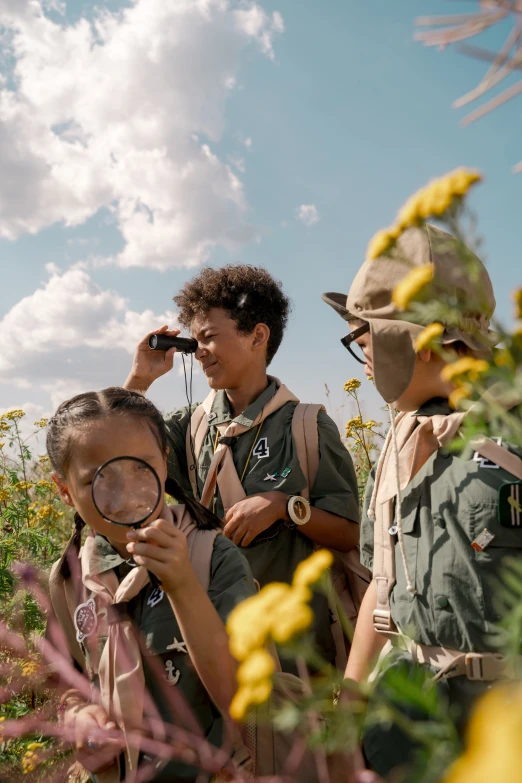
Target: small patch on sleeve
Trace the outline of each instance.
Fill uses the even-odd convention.
[[[504,483],[499,490],[499,522],[502,527],[509,528],[518,528],[522,530],[522,481]]]

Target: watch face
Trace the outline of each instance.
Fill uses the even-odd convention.
[[[293,509],[294,513],[299,520],[305,520],[307,515],[308,510],[306,505],[300,500],[295,500],[293,505]]]

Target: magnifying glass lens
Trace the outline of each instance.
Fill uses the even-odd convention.
[[[100,514],[107,520],[119,525],[132,527],[137,526],[151,516],[157,507],[161,497],[161,487],[159,479],[154,469],[144,461],[130,457],[121,457],[107,462],[99,468],[94,477],[92,487],[92,495],[95,506]]]

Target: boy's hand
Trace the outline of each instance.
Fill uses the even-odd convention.
[[[124,746],[123,736],[114,736],[117,731],[116,725],[100,705],[88,705],[65,715],[65,725],[69,728],[74,728],[77,760],[90,772],[97,774],[112,766],[120,754]]]
[[[180,332],[176,329],[169,330],[167,324],[160,328],[150,332],[140,341],[136,347],[131,371],[125,383],[125,388],[145,393],[155,380],[170,371],[173,365],[176,348],[172,348],[167,351],[158,351],[150,349],[148,342],[151,335],[158,334],[169,336],[177,336]]]
[[[186,537],[173,523],[172,512],[165,505],[162,511],[162,518],[157,519],[145,528],[128,531],[127,536],[128,540],[127,551],[132,554],[136,563],[145,567],[149,571],[157,576],[163,589],[168,595],[175,594],[193,573],[189,558]]]
[[[237,545],[248,546],[256,536],[267,529],[278,520],[287,518],[287,508],[288,495],[278,491],[273,491],[250,496],[232,506],[226,514],[225,521],[224,534]]]

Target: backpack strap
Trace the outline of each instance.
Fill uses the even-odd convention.
[[[198,500],[197,466],[203,443],[208,431],[208,423],[206,417],[206,410],[203,402],[193,411],[186,433],[186,454],[189,477],[194,498]]]
[[[522,459],[516,455],[487,437],[483,437],[471,442],[472,447],[482,456],[487,458],[492,463],[499,466],[522,481]]]
[[[64,578],[61,573],[61,568],[63,559],[61,558],[52,565],[49,581],[49,588],[52,607],[56,618],[65,635],[68,649],[70,653],[82,670],[85,670],[85,658],[79,643],[76,637],[76,631],[74,626],[73,619],[77,601],[73,593],[73,589],[72,580]]]
[[[217,536],[222,534],[220,529],[208,530],[202,530],[196,528],[188,534],[187,541],[189,558],[193,569],[199,581],[206,592],[208,592],[211,578],[211,567],[214,544]]]
[[[319,411],[326,409],[320,404],[311,404],[299,403],[295,406],[292,422],[292,433],[300,466],[308,485],[302,491],[302,496],[309,500],[318,470],[320,457],[318,427],[317,422]]]

